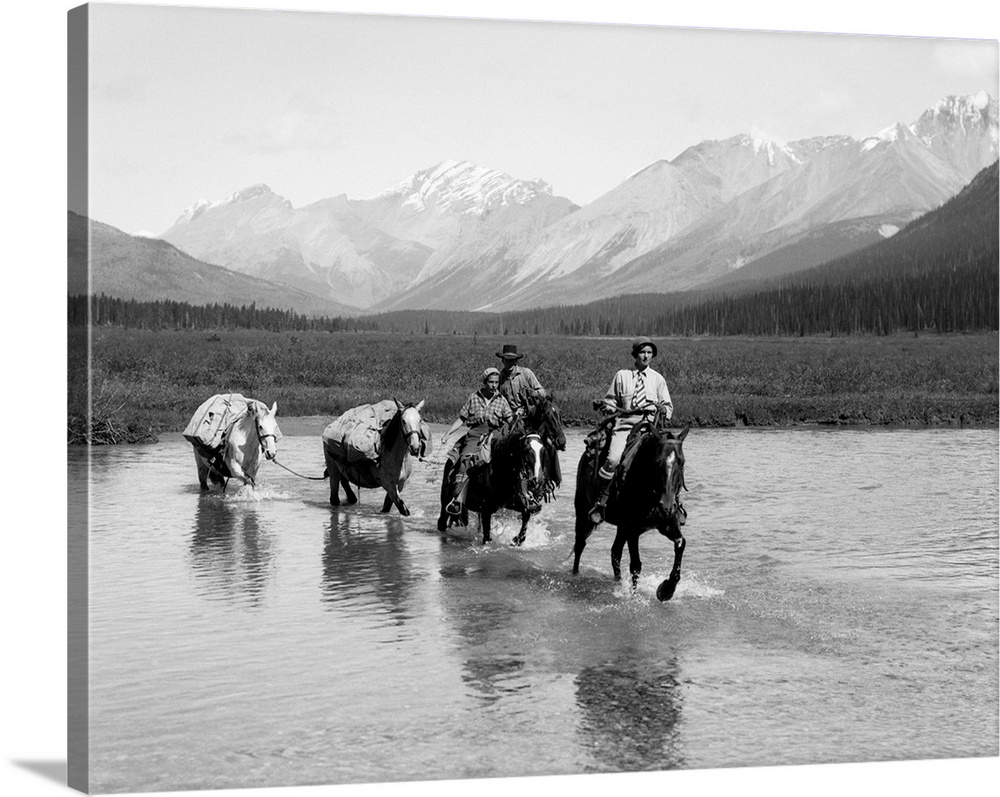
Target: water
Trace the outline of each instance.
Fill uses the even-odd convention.
[[[178,434],[153,445],[93,449],[90,553],[92,790],[115,792],[791,764],[998,755],[998,438],[997,431],[693,430],[685,443],[689,514],[683,579],[672,602],[659,604],[654,591],[672,564],[672,544],[652,531],[642,537],[643,572],[635,594],[612,581],[609,560],[612,529],[594,531],[577,577],[572,575],[572,485],[583,435],[570,431],[560,497],[531,522],[524,548],[510,548],[519,518],[501,513],[492,544],[482,547],[477,527],[442,535],[435,528],[443,450],[417,466],[403,494],[414,515],[381,515],[382,491],[362,491],[361,505],[331,510],[326,483],[306,480],[264,463],[256,490],[201,495],[190,447]],[[321,422],[284,422],[278,460],[304,475],[322,474]],[[78,484],[85,476],[85,452],[72,448],[69,461]]]

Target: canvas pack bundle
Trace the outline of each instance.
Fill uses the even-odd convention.
[[[396,404],[393,400],[385,400],[374,404],[361,405],[347,411],[326,427],[323,433],[323,439],[332,453],[352,462],[364,459],[374,460],[379,456],[382,431],[398,411]]]
[[[194,445],[214,450],[223,443],[226,434],[239,417],[247,411],[250,402],[241,393],[217,394],[203,403],[197,410],[183,433],[184,437]]]

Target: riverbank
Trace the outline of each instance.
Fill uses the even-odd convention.
[[[93,442],[135,442],[182,429],[199,403],[215,393],[234,391],[279,405],[279,417],[333,418],[352,406],[392,397],[405,401],[425,401],[424,415],[430,422],[450,423],[478,382],[483,368],[499,363],[495,354],[504,343],[515,343],[526,356],[522,364],[532,368],[560,403],[567,426],[591,426],[597,418],[590,403],[605,392],[616,369],[630,367],[629,341],[615,338],[442,336],[363,333],[277,333],[255,330],[181,332],[96,328],[91,341]],[[998,425],[998,339],[995,334],[829,338],[682,338],[658,340],[659,356],[652,365],[666,377],[675,407],[674,425],[707,428],[825,426],[868,427],[993,427]],[[87,329],[70,329],[69,442],[86,442]]]

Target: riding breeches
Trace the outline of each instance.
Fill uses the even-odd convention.
[[[622,457],[628,437],[634,425],[633,423],[619,421],[615,426],[611,434],[611,438],[605,459],[601,466],[600,473],[603,478],[610,479],[614,474],[616,468]]]

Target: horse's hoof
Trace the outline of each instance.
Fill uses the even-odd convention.
[[[511,545],[515,547],[520,547],[524,543],[525,539],[525,534],[519,534],[512,539]]]
[[[443,532],[447,530],[447,518],[443,513],[438,519],[437,524],[437,528],[439,532]]]
[[[670,578],[668,578],[661,582],[656,591],[656,596],[659,601],[664,602],[670,600],[674,595],[678,581]]]
[[[483,545],[485,545],[491,542],[492,540],[491,535],[487,534],[486,533],[483,537]]]
[[[357,503],[358,501],[357,497],[348,497],[345,502],[348,505],[353,505]],[[338,503],[339,505],[339,500]]]
[[[398,507],[400,515],[407,517],[411,514],[408,508],[405,504],[400,504]]]

